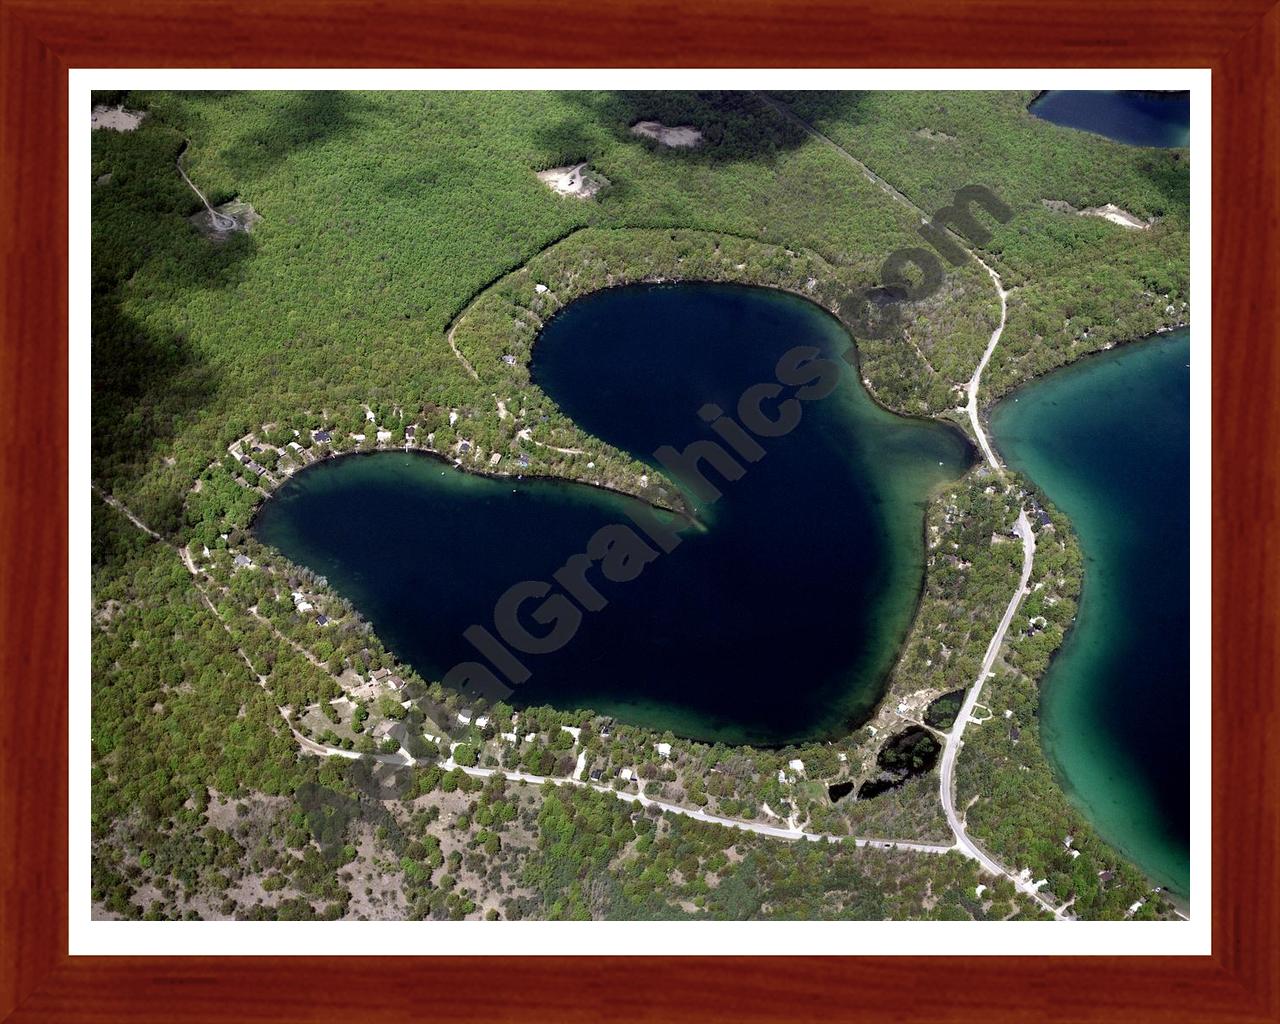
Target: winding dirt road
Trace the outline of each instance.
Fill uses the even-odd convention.
[[[402,749],[401,753],[366,755],[317,743],[294,732],[304,751],[319,756],[332,756],[352,760],[370,758],[380,763],[399,767],[422,766],[435,763],[447,771],[459,768],[469,776],[486,779],[498,774],[509,781],[539,786],[549,783],[558,786],[582,786],[643,807],[654,806],[665,812],[682,815],[697,820],[780,839],[836,843],[852,843],[859,847],[882,849],[902,849],[931,854],[942,854],[956,849],[955,845],[808,832],[710,814],[702,810],[653,799],[637,793],[620,792],[607,785],[589,782],[573,777],[545,777],[522,772],[459,765],[451,758],[443,762],[415,759]]]
[[[200,199],[210,216],[213,227],[220,231],[232,231],[238,227],[238,222],[233,218],[215,211],[205,196],[192,181],[183,169],[181,161],[190,143],[185,140],[176,160],[176,167],[183,179]]]
[[[967,410],[971,426],[989,465],[1003,476],[1003,468],[996,456],[981,425],[979,413],[978,394],[981,376],[998,344],[1006,323],[1007,315],[1007,299],[1008,293],[1003,287],[1002,281],[997,272],[974,253],[969,253],[980,263],[992,279],[1000,301],[1000,317],[997,325],[966,389],[968,397]]]

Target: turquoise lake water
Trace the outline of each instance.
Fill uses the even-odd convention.
[[[1094,356],[1025,387],[997,405],[990,418],[994,440],[1010,466],[1032,479],[1069,518],[1077,531],[1085,559],[1085,578],[1078,619],[1042,684],[1041,730],[1045,749],[1065,789],[1103,835],[1158,882],[1185,896],[1189,888],[1189,626],[1189,385],[1192,359],[1189,332],[1183,329]]]
[[[952,427],[895,416],[875,405],[842,357],[851,340],[835,319],[802,298],[768,290],[715,284],[613,288],[574,302],[547,325],[533,351],[533,378],[583,429],[649,462],[658,447],[716,438],[697,413],[709,402],[733,413],[747,388],[775,380],[775,363],[792,346],[809,345],[838,363],[839,383],[830,396],[805,403],[799,425],[785,436],[758,438],[764,453],[736,482],[719,481],[723,498],[697,504],[701,526],[684,529],[680,547],[655,559],[629,582],[608,583],[593,575],[607,607],[587,613],[572,640],[559,651],[522,657],[532,676],[508,699],[517,704],[595,709],[631,722],[703,739],[770,745],[841,734],[873,711],[916,607],[923,576],[923,516],[931,491],[962,474],[973,460],[972,445]],[[582,485],[468,475],[420,454],[384,453],[333,460],[295,475],[264,507],[254,527],[259,538],[324,576],[357,606],[392,650],[431,680],[478,654],[461,635],[472,623],[494,628],[494,604],[507,588],[523,580],[546,581],[606,523],[628,523],[646,507],[632,499]]]

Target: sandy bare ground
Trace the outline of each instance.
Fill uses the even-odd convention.
[[[231,234],[251,231],[253,224],[262,219],[250,205],[239,200],[232,200],[217,207],[212,206],[202,191],[195,185],[182,166],[182,159],[190,142],[184,142],[176,160],[176,167],[183,179],[202,202],[205,209],[189,218],[199,231],[216,242],[226,240]]]
[[[584,162],[573,166],[555,167],[537,173],[539,180],[559,194],[585,199],[593,198],[609,182],[601,175],[590,170],[588,163]]]
[[[136,129],[145,117],[145,112],[133,111],[126,110],[122,105],[115,107],[108,107],[104,105],[98,105],[93,108],[91,116],[91,125],[93,130],[102,129],[118,131],[132,131]]]
[[[189,220],[205,236],[215,241],[224,241],[236,233],[248,233],[252,231],[253,225],[262,219],[251,205],[238,200],[233,200],[215,207],[208,207],[191,216]]]
[[[1130,230],[1149,230],[1155,221],[1146,221],[1114,204],[1110,203],[1100,206],[1082,209],[1077,209],[1067,202],[1058,200],[1041,200],[1044,206],[1056,212],[1071,213],[1080,216],[1098,217]]]
[[[518,432],[516,436],[522,440],[528,441],[537,446],[568,455],[579,455],[586,454],[585,450],[576,448],[569,448],[559,447],[542,442],[532,438],[530,428],[525,428]]]
[[[703,142],[703,134],[695,127],[690,125],[668,126],[656,121],[641,121],[630,127],[631,134],[654,139],[662,145],[674,148],[692,148]]]
[[[1144,221],[1133,214],[1113,204],[1108,203],[1103,206],[1084,209],[1080,211],[1080,215],[1099,217],[1126,228],[1136,230],[1146,230],[1151,227],[1151,223]]]

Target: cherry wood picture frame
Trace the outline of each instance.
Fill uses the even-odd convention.
[[[3,343],[0,358],[0,1021],[206,1021],[608,1020],[1181,1021],[1280,1021],[1280,917],[1277,729],[1280,431],[1276,234],[1280,213],[1280,8],[1273,1],[922,0],[677,3],[665,0],[442,2],[164,2],[160,0],[0,0]],[[70,67],[1209,67],[1213,77],[1213,862],[1212,955],[1204,957],[977,957],[671,958],[653,955],[587,957],[70,957],[67,950],[68,501],[88,501],[88,492],[67,494],[68,298],[68,247],[67,86]]]

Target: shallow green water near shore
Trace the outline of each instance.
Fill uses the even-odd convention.
[[[1189,392],[1190,334],[1185,329],[1115,349],[1054,373],[998,404],[991,417],[992,435],[1009,465],[1031,478],[1069,518],[1078,532],[1085,560],[1085,580],[1077,621],[1042,684],[1041,731],[1044,747],[1068,794],[1105,837],[1160,883],[1185,896],[1189,887]]]
[[[896,416],[876,406],[841,357],[851,342],[836,320],[799,297],[760,289],[704,285],[608,289],[574,303],[548,324],[533,353],[534,379],[581,427],[649,462],[658,447],[716,438],[697,413],[708,402],[732,412],[749,386],[774,380],[777,359],[794,345],[812,346],[838,364],[839,382],[832,395],[805,403],[799,425],[784,436],[758,438],[765,453],[735,482],[708,473],[724,496],[698,505],[702,526],[684,529],[676,550],[659,555],[631,582],[608,582],[590,575],[609,604],[585,615],[574,637],[560,650],[520,658],[533,675],[508,698],[515,704],[589,708],[683,736],[765,746],[838,734],[873,710],[910,623],[923,577],[923,509],[932,489],[959,476],[972,460],[972,448],[957,430]],[[640,502],[583,485],[467,475],[421,454],[387,453],[331,461],[295,475],[265,506],[254,527],[260,539],[323,575],[363,613],[391,649],[432,680],[458,662],[479,658],[461,633],[474,623],[494,628],[494,604],[508,587],[523,580],[546,581],[602,527],[643,512]]]

